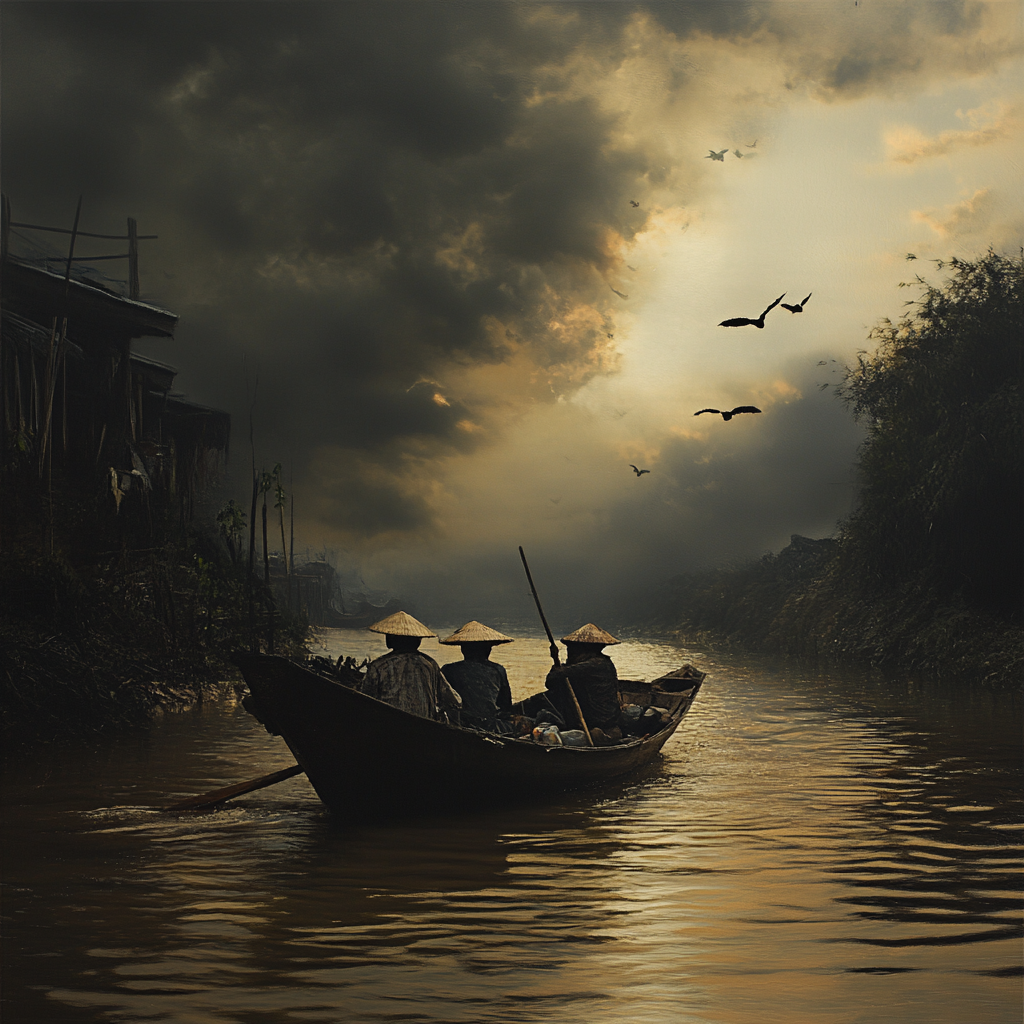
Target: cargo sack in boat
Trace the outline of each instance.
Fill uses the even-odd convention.
[[[533,731],[533,737],[535,741],[545,745],[562,745],[562,739],[558,728],[554,726],[538,726]]]
[[[539,707],[534,717],[534,723],[539,726],[546,725],[552,725],[562,728],[565,724],[564,719],[545,693],[539,703]]]
[[[580,747],[588,745],[586,739],[584,732],[581,730],[565,730],[560,732],[560,736],[564,746],[576,746]]]
[[[627,704],[622,707],[622,715],[623,721],[627,728],[631,728],[637,724],[643,714],[644,710],[641,706],[634,704]]]
[[[663,727],[669,721],[670,717],[668,709],[652,706],[645,709],[640,719],[640,725],[643,731],[655,731]]]

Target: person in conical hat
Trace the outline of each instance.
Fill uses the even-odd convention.
[[[567,721],[576,722],[578,717],[564,681],[570,683],[591,734],[595,729],[605,736],[614,739],[621,738],[621,708],[618,693],[618,681],[616,668],[610,657],[603,653],[603,647],[621,642],[593,623],[588,623],[561,639],[567,649],[566,664],[552,667],[548,674],[545,685],[550,692],[552,700]]]
[[[370,663],[360,688],[361,692],[409,713],[429,719],[458,724],[462,699],[445,678],[440,668],[432,658],[418,650],[422,638],[437,636],[423,624],[404,611],[399,611],[369,627],[370,632],[384,633],[389,652]]]
[[[404,611],[398,611],[368,627],[370,631],[391,636],[403,636],[422,639],[436,636],[436,634],[429,630],[426,626]]]
[[[439,641],[443,645],[460,646],[464,660],[446,664],[441,671],[462,698],[461,724],[493,732],[506,732],[503,723],[510,723],[512,703],[510,688],[505,667],[489,659],[494,646],[514,642],[512,638],[472,619],[451,635]]]

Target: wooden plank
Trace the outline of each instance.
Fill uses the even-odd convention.
[[[12,221],[9,226],[47,231],[57,233],[71,234],[73,232],[69,229],[57,228]],[[129,236],[101,234],[82,231],[77,231],[78,236],[114,240],[126,240]],[[160,236],[154,235],[148,236],[136,236],[140,240],[155,240]]]

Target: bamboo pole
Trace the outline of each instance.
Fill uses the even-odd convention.
[[[254,584],[255,560],[255,539],[258,479],[256,474],[253,413],[258,389],[258,375],[255,382],[252,404],[249,411],[252,489],[249,524],[250,524],[250,537],[247,580],[249,623],[250,629],[250,648],[253,653],[257,653],[258,645],[255,617]]]
[[[250,634],[250,647],[253,653],[257,653],[257,644],[255,620],[254,581],[256,540],[255,540],[258,480],[254,468],[252,474],[252,490],[251,497],[249,551],[247,581],[247,588]]]
[[[51,337],[51,349],[47,364],[47,371],[45,384],[46,392],[45,418],[43,424],[43,434],[40,455],[40,476],[44,469],[43,460],[47,459],[50,448],[50,439],[53,401],[56,384],[56,368],[63,354],[63,348],[66,340],[68,305],[70,293],[70,277],[83,197],[79,196],[66,265],[63,300],[60,320],[62,324],[60,335],[55,348],[53,342],[58,318],[54,317],[54,327]]]
[[[129,248],[128,256],[129,262],[129,297],[133,300],[138,300],[140,296],[138,257],[138,242],[137,221],[130,216],[127,221]]]
[[[267,602],[267,633],[268,653],[274,654],[274,600],[270,581],[268,533],[267,494],[270,484],[270,478],[268,474],[262,473],[261,490],[263,495],[262,506],[262,528],[265,598]]]

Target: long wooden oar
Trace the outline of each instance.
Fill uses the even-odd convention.
[[[537,609],[549,641],[550,647],[550,653],[554,666],[560,665],[558,648],[541,606],[536,588],[526,558],[523,547],[519,546],[519,551]]]
[[[234,797],[273,785],[303,773],[304,769],[296,764],[287,768],[246,782],[238,783],[220,790],[189,798],[163,808],[165,812],[204,808],[214,806]]]
[[[538,594],[522,546],[519,546],[519,551],[535,602],[540,617],[550,643],[550,653],[555,667],[560,665],[558,649],[540,603]],[[593,747],[594,743],[580,706],[569,680],[565,679],[565,684],[578,716],[581,725],[589,746]]]

